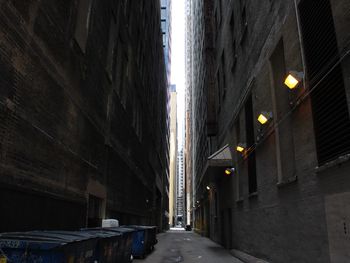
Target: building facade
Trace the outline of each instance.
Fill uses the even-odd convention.
[[[163,42],[164,56],[168,81],[168,83],[170,83],[171,71],[171,35],[172,11],[171,13],[172,7],[172,1],[170,0],[161,0],[161,22],[162,34]]]
[[[185,44],[185,97],[186,101],[185,108],[185,154],[185,162],[186,194],[186,224],[193,226],[193,209],[194,205],[193,196],[193,177],[192,162],[193,158],[192,151],[192,139],[191,141],[192,133],[192,85],[192,66],[193,68],[192,59],[192,1],[185,1],[185,17],[186,21]]]
[[[176,204],[176,189],[177,167],[177,98],[176,85],[171,85],[170,90],[170,162],[170,166],[169,171],[170,175],[169,184],[169,226],[175,226]]]
[[[185,221],[185,215],[186,217],[185,208],[185,196],[184,165],[184,151],[183,146],[181,143],[179,146],[180,150],[178,152],[177,168],[176,189],[176,224],[179,225],[183,225]]]
[[[350,162],[350,122],[349,117],[350,95],[350,34],[347,29],[350,25],[349,1],[322,0],[254,1],[201,1],[193,0],[191,37],[193,70],[191,83],[192,93],[192,143],[196,230],[229,248],[233,248],[272,262],[346,262],[350,255],[349,229],[350,207]],[[222,151],[228,144],[232,161],[220,160],[212,161],[217,153]],[[290,90],[284,83],[289,73],[296,78],[298,85]],[[264,125],[257,121],[261,113],[265,116],[267,121]],[[225,169],[232,167],[234,171],[231,175],[225,176]],[[242,146],[239,153],[236,146]]]
[[[94,0],[80,1],[5,1],[0,1],[0,206],[2,212],[0,218],[0,231],[19,231],[35,229],[75,229],[88,226],[99,226],[102,218],[116,218],[123,224],[148,224],[157,225],[161,231],[168,223],[168,200],[169,134],[167,122],[167,80],[163,49],[161,25],[161,9],[159,1],[98,1]]]

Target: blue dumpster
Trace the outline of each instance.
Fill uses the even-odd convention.
[[[60,263],[64,262],[71,263],[94,263],[96,256],[96,246],[99,238],[88,235],[70,235],[67,233],[62,234],[34,231],[36,232],[10,233],[6,233],[0,234],[0,256],[3,262],[10,263],[14,262],[19,263]]]
[[[117,227],[115,228],[104,228],[105,231],[111,231],[120,233],[122,236],[122,240],[120,244],[120,261],[117,261],[123,263],[128,263],[132,261],[132,248],[133,236],[134,230],[130,228]]]
[[[147,251],[145,245],[145,230],[141,228],[131,227],[129,228],[133,228],[135,230],[133,233],[132,253],[132,255],[135,257],[144,258]]]
[[[101,243],[102,237],[92,233],[85,233],[78,231],[32,231],[28,232],[25,232],[33,236],[54,238],[71,242],[81,242],[78,240],[86,240],[90,239],[94,241],[94,247],[90,248],[94,251],[93,252],[89,252],[87,253],[92,253],[92,257],[91,262],[99,262],[99,244]]]
[[[124,226],[127,227],[132,228],[139,231],[143,231],[144,232],[143,237],[144,242],[142,246],[143,246],[144,254],[151,252],[154,248],[154,247],[157,242],[156,235],[157,229],[155,226],[151,226],[133,225],[127,225],[129,226]],[[135,246],[141,247],[140,246],[142,245],[135,244]]]
[[[122,241],[122,234],[121,234],[117,232],[107,231],[102,230],[104,229],[85,229],[84,228],[83,233],[87,233],[97,237],[99,238],[98,244],[97,246],[96,259],[98,263],[113,263],[122,262],[118,258],[118,253],[120,250],[120,244]]]
[[[101,231],[105,232],[116,233],[120,235],[118,246],[116,250],[116,258],[117,258],[116,262],[121,263],[128,263],[132,261],[132,253],[133,233],[136,231],[130,228],[118,227],[109,227],[107,228],[93,228],[83,229],[80,231]]]
[[[156,245],[158,241],[157,238],[157,227],[155,226],[145,226],[145,228],[147,228],[149,234],[148,238],[148,242],[149,240],[151,250],[153,250],[155,245]]]

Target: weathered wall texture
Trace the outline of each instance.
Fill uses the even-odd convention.
[[[168,161],[168,129],[166,120],[167,104],[166,78],[160,24],[160,10],[159,1],[83,1],[74,0],[60,1],[46,0],[16,1],[0,0],[0,212],[0,231],[35,229],[69,229],[98,224],[101,218],[117,218],[123,223],[157,224],[161,228],[168,196],[166,192]]]
[[[313,85],[311,76],[306,73],[306,82],[294,90],[288,90],[283,84],[281,77],[290,70],[305,71],[299,34],[303,30],[298,25],[299,14],[296,10],[294,1],[235,1],[217,0],[211,13],[215,21],[213,38],[206,41],[215,41],[215,65],[211,74],[215,77],[217,99],[215,105],[218,132],[207,140],[218,144],[208,144],[212,146],[208,154],[195,149],[197,144],[196,133],[200,130],[195,128],[192,140],[195,158],[202,161],[205,167],[206,158],[227,143],[231,146],[233,157],[232,165],[237,169],[232,179],[224,177],[223,170],[219,170],[212,176],[214,169],[209,167],[204,173],[203,178],[196,182],[197,193],[196,224],[198,231],[209,233],[211,238],[229,248],[235,248],[273,262],[345,262],[349,255],[349,233],[350,221],[348,204],[350,187],[348,155],[338,156],[325,165],[318,161],[314,128],[315,122],[312,101],[308,95],[297,105],[298,98],[305,95]],[[347,1],[330,1],[340,57],[349,50],[350,36],[348,30],[350,19],[349,5]],[[248,121],[249,109],[246,102],[251,98],[252,103],[253,127],[253,144],[246,146],[251,147],[248,154],[243,155],[235,151],[236,144],[249,141]],[[207,99],[201,92],[205,89],[198,83],[203,77],[198,74],[193,76],[193,104],[199,110]],[[350,105],[349,64],[350,56],[345,55],[341,63],[347,97],[347,104]],[[273,119],[265,126],[260,125],[256,120],[261,111],[273,112]],[[205,117],[197,119],[195,115],[192,120],[193,127],[202,127],[197,122],[206,121]],[[256,191],[252,191],[252,171],[256,170]],[[205,67],[200,60],[194,61],[197,68]],[[209,183],[213,185],[209,194],[204,187]],[[252,161],[251,156],[255,156],[255,169],[250,165]],[[329,129],[337,129],[331,119]],[[203,175],[195,171],[194,176],[198,177]],[[344,146],[350,138],[344,137]],[[200,50],[201,54],[205,54],[209,50]],[[327,5],[326,0],[322,0],[322,5]],[[202,43],[194,38],[195,43]],[[324,92],[321,96],[329,96]],[[324,109],[330,105],[322,105]],[[310,1],[316,6],[316,1]]]

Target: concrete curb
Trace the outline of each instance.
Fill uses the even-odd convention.
[[[242,261],[246,263],[268,263],[270,262],[260,259],[256,258],[250,255],[238,250],[232,249],[231,251],[230,249],[230,254]]]

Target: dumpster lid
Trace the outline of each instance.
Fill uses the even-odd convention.
[[[121,236],[122,234],[120,232],[112,231],[105,230],[104,228],[85,228],[87,229],[82,229],[80,230],[84,233],[88,233],[99,237],[108,237]]]
[[[110,227],[106,228],[101,228],[105,231],[109,231],[123,233],[130,233],[135,232],[135,230],[131,228],[123,227]]]
[[[0,234],[0,241],[6,241],[4,242],[0,242],[0,248],[27,248],[45,250],[54,249],[52,248],[63,246],[70,243],[82,241],[90,239],[96,239],[97,237],[87,233],[81,234],[78,232],[43,231],[31,231],[27,232],[14,232],[4,233]]]
[[[150,226],[138,225],[125,225],[121,227],[131,228],[142,229],[155,229],[158,227],[154,226]]]
[[[80,232],[76,231],[29,231],[31,232],[26,232],[33,235],[53,238],[62,239],[68,241],[74,242],[79,241],[96,238],[94,235],[87,233]]]
[[[7,235],[6,233],[4,234],[0,234],[0,248],[21,249],[28,248],[32,249],[49,250],[58,247],[66,245],[69,241],[57,238],[53,238],[33,235],[24,233],[10,234]]]
[[[119,227],[109,227],[105,228],[101,227],[98,227],[94,228],[84,228],[80,230],[86,232],[93,231],[101,231],[111,233],[118,233],[122,235],[123,233],[134,232],[135,230],[131,228]]]

